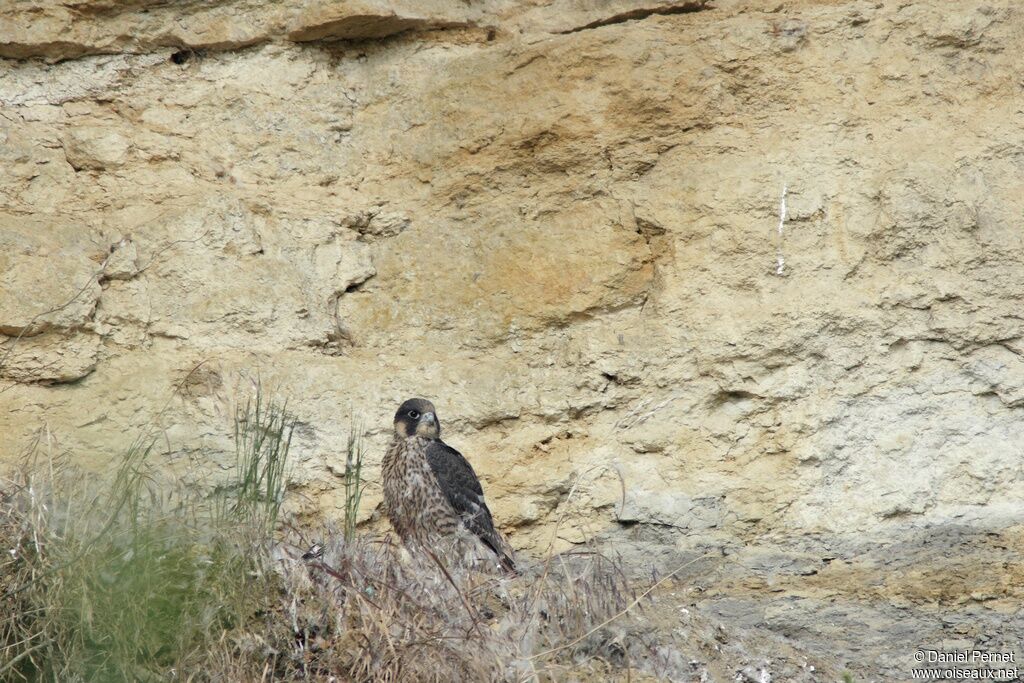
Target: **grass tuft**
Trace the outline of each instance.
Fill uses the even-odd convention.
[[[362,469],[364,450],[362,439],[363,424],[354,418],[350,420],[351,426],[347,443],[344,476],[345,505],[344,512],[344,540],[351,542],[355,537],[359,508],[363,490]]]
[[[286,464],[295,422],[287,413],[287,405],[265,400],[263,394],[258,385],[255,396],[237,409],[234,422],[234,431],[236,454],[236,491],[234,503],[236,514],[250,517],[260,525],[272,529],[279,515],[286,486]]]
[[[283,407],[258,395],[236,415],[237,480],[224,489],[230,493],[208,497],[162,481],[151,459],[153,441],[139,441],[123,452],[113,477],[99,482],[54,459],[34,457],[0,491],[0,538],[6,551],[0,569],[0,680],[107,681],[164,680],[170,673],[198,668],[212,642],[251,618],[250,590],[270,590],[266,563],[259,557],[269,549],[269,529],[277,518],[285,486],[284,473],[290,439],[290,421]]]

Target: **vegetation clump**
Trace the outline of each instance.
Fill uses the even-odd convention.
[[[627,615],[641,601],[618,564],[593,548],[548,559],[517,577],[439,554],[414,559],[387,538],[356,532],[355,517],[362,488],[362,448],[354,429],[348,446],[345,487],[348,502],[342,529],[320,528],[315,535],[282,518],[293,422],[284,406],[257,396],[235,414],[236,467],[228,480],[200,488],[162,478],[152,463],[153,442],[140,441],[125,451],[109,481],[90,479],[58,459],[37,453],[0,486],[0,681],[207,681],[242,680],[433,681],[550,680],[566,672],[600,677],[633,667],[630,657],[642,639],[628,640]],[[312,537],[320,539],[315,552],[303,554]]]

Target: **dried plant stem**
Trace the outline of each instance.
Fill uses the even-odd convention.
[[[431,550],[424,548],[426,553],[438,567],[455,590],[472,622],[474,628],[480,636],[484,636],[480,628],[477,615],[470,605],[461,589],[455,582],[448,570],[437,556]]]
[[[0,668],[0,680],[5,680],[4,675],[15,668],[18,662],[39,650],[52,644],[52,639],[47,639],[29,648],[24,650],[13,658]]]
[[[681,565],[645,590],[625,608],[600,623],[582,635],[569,642],[533,655],[528,659],[532,660],[547,656],[564,650],[577,644],[626,614],[640,603],[646,597],[682,570],[700,560],[712,557],[712,554],[705,554],[687,562]]]

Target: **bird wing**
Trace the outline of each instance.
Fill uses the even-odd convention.
[[[515,566],[502,538],[495,529],[490,511],[485,502],[481,485],[472,467],[463,455],[440,440],[432,440],[426,449],[426,458],[439,486],[447,499],[468,529],[477,536],[497,555],[501,564],[506,570],[514,572]]]

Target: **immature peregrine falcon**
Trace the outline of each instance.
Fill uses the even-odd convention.
[[[463,530],[468,530],[493,552],[504,569],[514,573],[515,565],[507,546],[494,527],[491,514],[485,502],[481,485],[471,465],[459,452],[445,444],[440,438],[440,425],[433,404],[423,399],[409,399],[401,405],[394,418],[394,438],[383,459],[382,474],[385,511],[392,525],[404,543],[412,547],[430,548],[440,540],[454,537]]]

